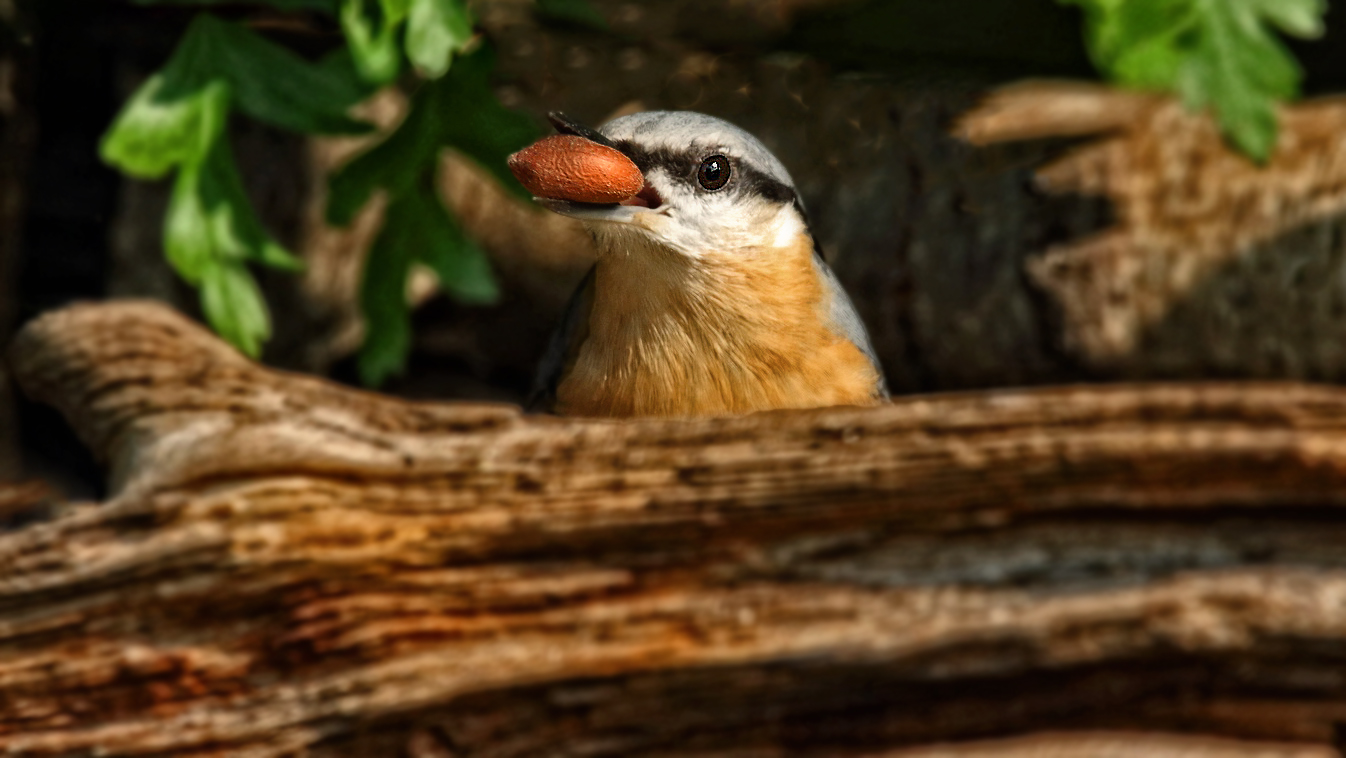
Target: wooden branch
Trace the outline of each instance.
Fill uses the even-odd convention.
[[[1346,390],[1290,384],[1083,387],[912,398],[879,409],[827,409],[695,422],[607,422],[527,417],[511,406],[409,403],[255,366],[182,317],[150,303],[71,307],[32,322],[14,343],[10,363],[24,391],[59,408],[113,472],[112,499],[0,537],[0,747],[16,754],[311,755],[876,755],[923,742],[1002,736],[1044,729],[1177,731],[1294,743],[1267,746],[1153,735],[1147,755],[1327,755],[1346,710],[1346,520]]]
[[[1149,735],[1130,733],[1101,733],[1097,734],[1048,734],[1004,740],[991,740],[971,743],[902,749],[878,755],[872,758],[1071,758],[1085,756],[1092,758],[1139,758],[1157,755],[1188,758],[1322,758],[1339,755],[1335,750],[1294,744],[1282,745],[1193,738],[1189,736]]]

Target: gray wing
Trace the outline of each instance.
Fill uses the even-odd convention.
[[[595,268],[591,267],[570,298],[561,321],[551,336],[539,364],[526,406],[528,412],[550,412],[554,403],[556,391],[569,360],[588,332],[588,319],[592,305]]]
[[[820,273],[826,290],[830,296],[831,306],[829,316],[831,328],[838,334],[853,343],[868,357],[879,377],[879,382],[876,395],[886,399],[889,395],[884,373],[865,326],[848,295],[830,267],[820,255],[815,253],[814,262]]]

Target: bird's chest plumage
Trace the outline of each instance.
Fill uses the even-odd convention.
[[[812,268],[810,248],[797,256],[687,264],[683,261],[628,257],[599,262],[587,332],[557,388],[557,411],[569,415],[604,416],[703,416],[735,414],[778,408],[797,408],[874,403],[879,376],[868,358],[852,343],[829,330],[821,317],[824,293]]]

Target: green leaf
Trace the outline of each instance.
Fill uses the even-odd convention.
[[[335,56],[315,65],[239,26],[202,14],[193,21],[168,63],[133,95],[111,126],[99,149],[104,160],[134,176],[156,178],[178,168],[163,228],[166,257],[187,282],[201,288],[202,308],[213,327],[241,350],[255,357],[270,332],[269,316],[257,286],[245,265],[249,261],[296,271],[303,264],[266,234],[249,202],[224,133],[231,105],[269,123],[303,132],[352,133],[367,131],[368,126],[346,116],[347,109],[369,93],[349,56]]]
[[[385,140],[340,168],[332,177],[326,217],[330,224],[346,225],[379,187],[398,194],[413,186],[424,170],[434,166],[443,147],[455,147],[487,168],[505,185],[521,197],[530,197],[508,170],[505,158],[533,141],[540,133],[531,119],[502,107],[490,89],[488,76],[493,62],[487,47],[463,56],[444,77],[424,84],[412,97],[406,118]]]
[[[403,192],[413,184],[426,168],[435,165],[440,147],[439,122],[444,116],[439,110],[433,88],[427,86],[411,98],[407,114],[401,124],[383,141],[344,165],[332,176],[326,215],[328,222],[334,225],[347,225],[376,189],[383,188],[395,193]]]
[[[202,205],[208,214],[213,232],[215,257],[223,258],[246,259],[276,268],[293,271],[303,270],[303,263],[274,241],[264,229],[254,211],[245,190],[227,141],[221,138],[212,148],[202,166],[198,190]]]
[[[163,233],[165,250],[168,261],[187,283],[199,287],[206,268],[212,260],[213,244],[209,216],[202,203],[199,192],[200,178],[200,166],[193,164],[180,170],[175,180],[167,212],[165,216]]]
[[[484,45],[468,55],[461,56],[449,74],[433,83],[436,99],[431,103],[438,108],[438,139],[442,145],[456,148],[488,170],[507,188],[523,199],[531,198],[531,194],[520,185],[508,169],[506,161],[508,155],[528,145],[540,135],[539,129],[532,119],[502,106],[491,88],[490,74],[494,66],[494,53],[490,47]]]
[[[223,130],[227,116],[230,93],[226,81],[209,73],[207,62],[211,56],[208,23],[198,19],[190,27],[170,60],[161,71],[149,78],[128,100],[101,141],[100,154],[103,160],[130,175],[141,178],[161,178],[176,165],[202,156]]]
[[[331,13],[335,13],[338,0],[253,0],[283,11],[295,11],[310,10]],[[175,5],[193,5],[208,6],[226,4],[237,4],[237,0],[132,0],[135,4],[142,5],[162,4]]]
[[[372,17],[369,11],[370,3],[366,0],[342,0],[339,19],[357,70],[366,81],[375,84],[385,84],[392,81],[401,70],[402,55],[398,45],[397,31],[406,15],[406,0],[380,0],[378,17]]]
[[[1170,0],[1106,0],[1091,3],[1088,28],[1091,52],[1097,64],[1127,86],[1159,89],[1172,88],[1179,77],[1182,64],[1186,57],[1181,48],[1182,38],[1190,24],[1191,9]]]
[[[201,157],[222,132],[230,103],[264,121],[302,132],[357,133],[368,131],[368,125],[346,117],[345,110],[368,94],[356,79],[344,73],[340,63],[313,65],[237,26],[203,13],[193,21],[168,63],[133,94],[102,139],[99,152],[104,161],[138,178],[160,178],[175,166]]]
[[[292,272],[302,272],[305,268],[305,262],[290,252],[274,240],[268,236],[256,247],[248,250],[248,258],[267,267]]]
[[[233,246],[230,240],[218,240],[220,223],[207,208],[201,190],[204,175],[208,175],[207,165],[213,147],[222,143],[221,134],[228,107],[228,89],[223,83],[217,82],[203,90],[199,119],[200,124],[218,124],[210,141],[200,145],[193,142],[192,153],[187,156],[175,180],[165,221],[164,242],[168,260],[188,283],[199,287],[206,266],[219,248]]]
[[[443,77],[425,83],[413,96],[405,120],[384,141],[338,170],[331,182],[327,217],[332,224],[347,224],[375,191],[382,189],[389,196],[384,221],[367,263],[361,301],[366,316],[367,336],[359,361],[362,381],[375,386],[402,368],[410,343],[409,313],[405,299],[406,278],[414,261],[424,262],[435,271],[445,292],[459,300],[471,303],[495,302],[499,292],[485,255],[463,232],[435,194],[432,180],[442,148],[454,146],[485,165],[513,187],[516,183],[505,167],[505,156],[531,142],[538,133],[532,120],[500,107],[489,86],[492,61],[486,46],[460,57]]]
[[[453,55],[462,50],[471,38],[473,20],[464,0],[411,0],[405,43],[408,58],[422,75],[429,78],[439,78],[448,72]]]
[[[219,139],[202,159],[183,165],[176,178],[165,220],[164,241],[168,259],[188,283],[199,285],[210,262],[224,260],[237,261],[250,260],[283,269],[296,270],[302,268],[302,263],[272,240],[262,227],[247,197],[226,140]]]
[[[433,191],[427,176],[418,186],[397,196],[387,206],[384,224],[370,252],[361,289],[361,302],[366,320],[366,337],[359,360],[362,382],[376,387],[389,376],[401,371],[411,344],[410,312],[407,303],[407,281],[413,263],[422,262],[433,269],[444,291],[462,303],[487,304],[497,302],[499,291],[485,255],[464,233]]]
[[[372,92],[362,81],[336,65],[314,64],[240,26],[202,16],[211,48],[210,72],[227,79],[233,88],[235,102],[239,109],[259,120],[296,132],[328,134],[358,134],[367,132],[373,127],[345,115],[349,108]]]
[[[1298,37],[1308,39],[1318,38],[1324,34],[1325,28],[1323,17],[1327,9],[1326,0],[1292,0],[1288,2],[1261,0],[1260,4],[1261,12],[1269,22],[1286,33]]]
[[[1060,0],[1084,6],[1088,17],[1087,36],[1093,57],[1100,68],[1123,85],[1177,92],[1191,108],[1212,108],[1229,140],[1250,156],[1264,162],[1274,148],[1277,130],[1276,103],[1298,96],[1301,72],[1274,32],[1311,38],[1322,34],[1325,0]]]
[[[214,91],[203,89],[190,96],[169,101],[164,94],[169,85],[165,75],[160,73],[153,76],[132,96],[101,141],[99,151],[103,161],[134,177],[149,179],[161,178],[175,166],[200,153],[203,134],[218,125],[202,120],[209,111],[206,101],[221,94],[227,99],[228,90],[221,82]]]
[[[418,259],[434,270],[442,288],[454,299],[467,304],[492,304],[498,301],[499,289],[491,270],[487,256],[465,233],[437,197],[429,192],[409,194],[409,202],[415,206],[416,217],[413,230]]]
[[[602,31],[606,31],[608,27],[606,19],[585,0],[537,0],[536,5],[539,14],[545,19],[563,24]]]
[[[412,237],[417,213],[413,203],[403,198],[389,203],[382,228],[370,250],[361,284],[360,301],[367,331],[357,360],[361,381],[367,386],[379,386],[389,377],[402,371],[411,343],[410,314],[407,299],[407,281],[415,255]]]
[[[202,270],[201,303],[203,312],[211,326],[225,339],[247,355],[256,358],[260,353],[261,345],[271,334],[269,313],[254,278],[244,265],[239,261],[213,260]]]

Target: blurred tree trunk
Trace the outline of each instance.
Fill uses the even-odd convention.
[[[113,500],[0,536],[0,748],[22,755],[177,755],[652,756],[1089,754],[1127,756],[1332,756],[1346,702],[1346,569],[1340,511],[1346,504],[1346,390],[1289,384],[1103,387],[935,396],[869,409],[838,408],[690,422],[611,422],[524,417],[511,405],[413,404],[258,367],[164,306],[136,303],[69,307],[26,326],[9,357],[27,393],[57,405],[113,472]],[[1075,733],[907,752],[899,748],[1064,729]]]
[[[11,2],[0,3],[0,346],[7,343],[15,327],[18,310],[18,281],[27,171],[35,140],[36,124],[31,101],[34,76],[29,24],[21,5]],[[3,366],[0,366],[0,487],[20,474],[20,461],[13,392]]]

